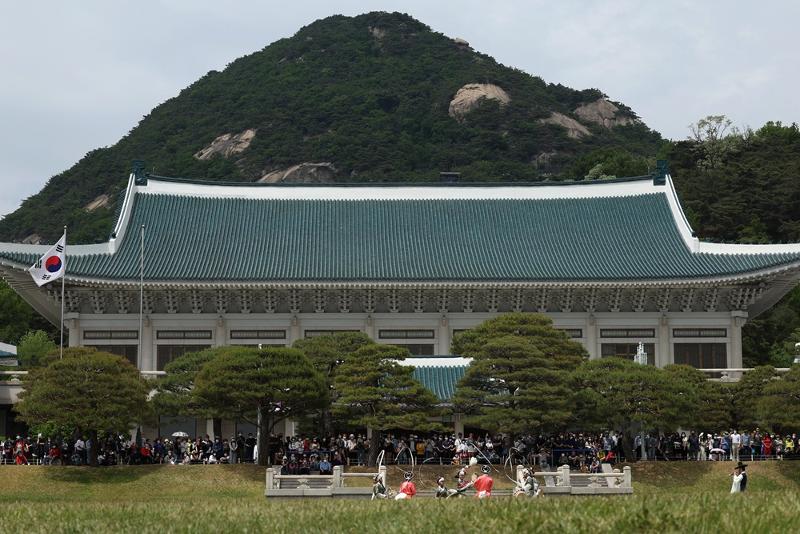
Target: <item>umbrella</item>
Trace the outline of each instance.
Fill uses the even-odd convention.
[[[187,438],[189,437],[188,433],[181,431],[177,431],[172,434],[173,439],[174,438]]]
[[[720,448],[713,448],[708,452],[716,454],[725,454],[726,452],[724,449]]]

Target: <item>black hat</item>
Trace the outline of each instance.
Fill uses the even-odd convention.
[[[744,470],[745,468],[746,470],[747,465],[742,463],[740,460],[736,466],[736,468]]]

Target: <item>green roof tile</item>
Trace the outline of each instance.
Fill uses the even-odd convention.
[[[452,399],[457,383],[465,374],[467,366],[425,366],[423,367],[415,367],[413,376],[442,401],[448,401]]]
[[[799,253],[749,254],[691,253],[681,236],[664,193],[586,198],[473,200],[457,199],[427,200],[295,200],[236,198],[213,198],[189,195],[140,193],[134,196],[133,211],[124,238],[115,254],[68,255],[68,275],[109,280],[138,280],[139,226],[145,224],[146,280],[215,282],[280,281],[292,282],[427,281],[593,281],[687,279],[734,275],[800,261]],[[33,264],[37,254],[1,251],[0,256],[25,265]]]

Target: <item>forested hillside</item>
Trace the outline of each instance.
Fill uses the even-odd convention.
[[[133,159],[145,160],[148,171],[169,176],[184,176],[199,179],[245,181],[279,179],[298,164],[316,164],[288,179],[338,181],[399,181],[438,180],[439,171],[460,171],[464,180],[529,180],[562,176],[567,165],[579,156],[604,147],[617,147],[637,156],[654,157],[662,138],[645,125],[623,104],[607,102],[599,89],[575,90],[497,63],[493,58],[472,49],[467,42],[440,34],[404,14],[372,13],[354,17],[334,16],[313,23],[251,55],[237,59],[221,72],[212,71],[155,109],[115,145],[90,152],[73,167],[52,178],[47,186],[0,222],[0,240],[20,240],[33,235],[52,241],[64,223],[75,229],[70,234],[80,241],[101,241],[107,237],[119,191],[123,188]],[[109,203],[89,211],[85,208],[101,196]],[[48,224],[38,215],[45,209],[58,224]]]

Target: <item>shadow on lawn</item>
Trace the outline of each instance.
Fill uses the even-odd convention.
[[[55,482],[64,482],[80,484],[124,484],[136,481],[143,477],[153,473],[153,469],[162,469],[168,466],[112,466],[108,467],[70,466],[59,466],[45,467],[45,478]]]

